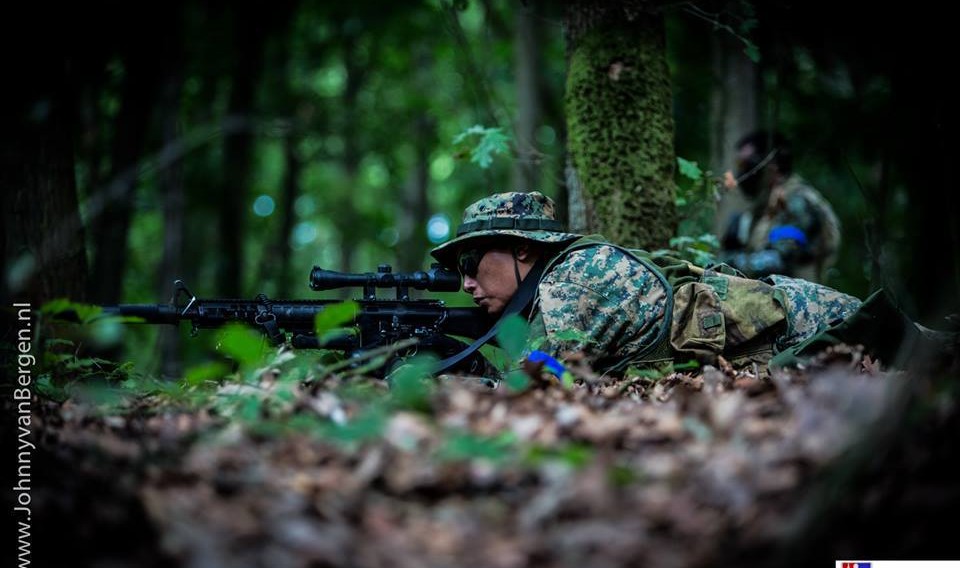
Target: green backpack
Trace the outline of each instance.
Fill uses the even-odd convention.
[[[624,363],[637,366],[659,365],[665,362],[694,359],[703,364],[717,364],[717,357],[723,355],[733,366],[744,366],[754,362],[765,363],[773,356],[775,338],[786,329],[786,311],[779,291],[768,283],[747,278],[729,265],[719,265],[706,269],[670,256],[651,253],[641,249],[628,249],[605,241],[602,237],[594,235],[576,240],[555,258],[554,263],[573,250],[600,245],[612,246],[641,262],[659,277],[674,300],[668,304],[664,325],[657,340],[635,358]]]

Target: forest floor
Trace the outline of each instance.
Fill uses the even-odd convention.
[[[279,367],[260,368],[251,382],[218,386],[215,398],[186,399],[158,394],[128,398],[104,411],[103,400],[76,395],[60,401],[35,399],[32,428],[38,448],[32,463],[33,565],[59,565],[64,555],[76,566],[303,567],[309,566],[414,567],[437,566],[776,566],[827,565],[839,559],[960,557],[960,546],[942,516],[960,510],[960,414],[956,366],[926,375],[886,371],[855,348],[841,346],[816,357],[800,370],[778,371],[769,377],[708,367],[663,378],[602,379],[581,368],[571,389],[535,381],[525,389],[487,388],[470,379],[452,378],[426,388],[388,390],[382,381],[286,379]]]

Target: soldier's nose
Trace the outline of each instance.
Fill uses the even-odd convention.
[[[463,287],[464,291],[472,294],[473,290],[475,290],[477,286],[477,283],[475,279],[469,276],[464,276]]]

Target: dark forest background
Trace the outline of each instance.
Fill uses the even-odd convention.
[[[59,296],[92,303],[166,302],[178,277],[201,296],[311,297],[305,283],[311,266],[366,272],[385,262],[402,271],[426,267],[430,247],[454,229],[464,205],[492,191],[539,190],[566,204],[564,87],[566,63],[563,4],[536,0],[520,3],[501,0],[332,3],[284,0],[267,3],[177,2],[154,4],[107,2],[65,5],[40,1],[8,10],[3,25],[4,87],[2,149],[4,298],[41,303]],[[827,284],[862,297],[880,285],[889,288],[911,316],[936,327],[947,313],[960,312],[960,225],[954,179],[956,106],[952,93],[951,20],[929,3],[852,8],[824,2],[695,2],[664,5],[677,156],[697,163],[707,176],[693,187],[679,176],[680,233],[695,237],[713,231],[722,214],[711,198],[714,180],[730,167],[735,138],[756,127],[777,128],[794,142],[796,168],[832,202],[843,223],[843,250]],[[128,347],[154,369],[183,357],[190,344],[143,329],[133,334]],[[507,142],[489,147],[489,166],[470,159],[488,138],[453,139],[478,124],[485,133],[504,134]]]

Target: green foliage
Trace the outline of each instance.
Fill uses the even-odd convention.
[[[91,305],[77,302],[73,302],[66,298],[59,298],[48,301],[41,306],[40,313],[54,317],[72,312],[81,324],[90,323],[102,314],[103,310],[102,306]]]
[[[218,349],[239,362],[244,369],[250,369],[255,367],[263,361],[266,352],[262,335],[256,332],[245,325],[237,323],[231,323],[220,330],[220,338],[218,344]]]
[[[506,352],[509,358],[515,361],[519,360],[523,355],[527,347],[528,331],[528,326],[525,320],[519,314],[513,314],[503,319],[497,331],[497,339],[498,343]]]
[[[513,370],[506,373],[504,377],[504,381],[508,388],[515,391],[521,391],[526,389],[530,384],[531,380],[524,371],[518,370]]]
[[[504,432],[494,436],[482,436],[470,433],[459,432],[450,434],[445,438],[444,443],[437,453],[438,458],[445,461],[453,461],[482,459],[497,463],[502,463],[514,457],[517,444],[516,436],[511,432]]]
[[[487,128],[480,125],[474,125],[454,137],[452,143],[460,148],[458,155],[469,153],[471,161],[484,169],[489,168],[493,161],[493,154],[506,154],[509,150],[509,136],[505,135],[502,128],[498,127]]]
[[[575,469],[579,469],[589,464],[594,459],[594,449],[587,445],[576,443],[571,443],[554,447],[537,445],[533,446],[528,449],[524,458],[526,463],[532,466],[539,466],[545,462],[556,461],[566,464]]]
[[[653,252],[656,254],[665,254],[686,260],[698,266],[704,267],[716,261],[716,255],[719,249],[719,241],[716,236],[711,233],[705,233],[695,237],[687,236],[675,237],[670,240],[670,249],[661,249]]]
[[[502,369],[504,373],[504,381],[511,390],[524,390],[529,384],[530,380],[523,371],[511,368],[518,364],[528,350],[529,329],[526,321],[519,314],[513,314],[503,319],[497,331],[497,342],[507,355],[506,367]]]
[[[697,162],[688,160],[678,156],[677,160],[678,166],[676,180],[677,190],[675,199],[677,208],[681,221],[678,227],[678,236],[686,237],[708,233],[712,233],[714,216],[718,199],[717,187],[718,183],[710,171],[704,171]]]
[[[693,182],[698,182],[702,181],[704,174],[697,162],[687,160],[678,156],[677,158],[679,174]]]
[[[199,386],[222,378],[228,374],[230,370],[228,366],[224,363],[219,361],[212,361],[197,365],[192,367],[186,371],[183,380],[186,385],[193,386]]]
[[[700,364],[695,360],[691,360],[686,362],[681,363],[675,362],[673,366],[674,371],[694,371],[700,368]]]
[[[379,404],[371,404],[354,418],[343,423],[331,423],[319,429],[318,433],[322,438],[345,446],[352,447],[362,442],[379,438],[382,434],[387,423],[388,412],[384,406]]]
[[[317,314],[315,320],[315,330],[321,345],[333,338],[350,332],[345,330],[339,326],[352,322],[356,317],[360,310],[359,304],[354,301],[346,301],[341,303],[329,305]]]
[[[387,379],[391,387],[390,394],[391,402],[398,408],[426,412],[430,409],[429,399],[432,389],[432,376],[437,367],[437,359],[432,355],[418,355],[406,361],[389,375]]]
[[[609,481],[613,486],[620,487],[624,487],[634,483],[638,480],[637,472],[631,467],[619,464],[617,464],[610,467],[607,471],[607,476]]]

